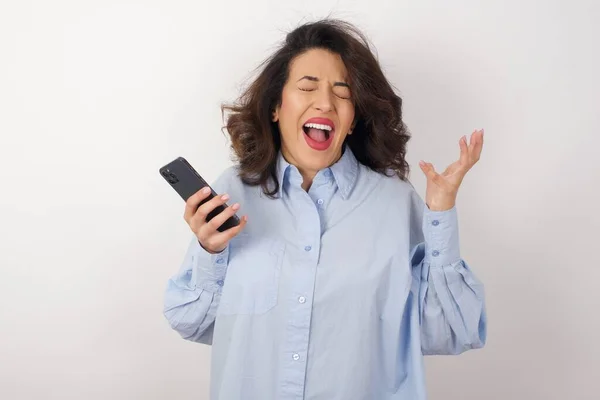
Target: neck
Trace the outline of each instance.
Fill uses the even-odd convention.
[[[305,192],[309,190],[315,177],[319,170],[311,170],[301,167],[287,151],[284,146],[281,151],[284,158],[288,163],[297,167],[303,179],[301,186]],[[334,162],[329,165],[330,166],[336,163],[341,157],[343,152],[339,152],[341,153],[335,158]]]
[[[299,166],[298,169],[303,179],[303,184],[302,182],[301,186],[307,193],[318,171],[311,171],[303,169],[302,170]]]

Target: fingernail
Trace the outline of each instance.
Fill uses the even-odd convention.
[[[202,189],[202,193],[205,194],[209,194],[211,191],[209,187],[205,187]]]
[[[240,207],[239,203],[235,203],[232,207],[233,210],[238,210]]]
[[[221,196],[221,198],[223,201],[227,201],[229,199],[229,195],[227,194],[223,194],[225,195]]]
[[[419,165],[424,166],[425,166],[425,163],[422,159],[420,162],[419,160]]]

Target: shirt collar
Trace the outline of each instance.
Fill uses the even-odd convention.
[[[349,197],[356,183],[358,175],[358,161],[355,157],[349,146],[345,146],[342,156],[338,161],[331,166],[319,172],[327,176],[332,176],[339,190],[340,194],[344,200]],[[289,181],[290,177],[290,167],[296,168],[290,165],[285,159],[279,151],[277,170],[277,176],[280,194],[283,189],[285,183]]]

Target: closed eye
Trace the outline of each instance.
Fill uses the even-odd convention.
[[[339,90],[334,90],[334,93],[338,98],[346,100],[350,100],[351,99],[351,95],[349,90],[343,90],[337,89]],[[317,89],[313,88],[309,89],[305,88],[298,88],[299,90],[307,92],[315,91]]]
[[[349,100],[351,97],[351,90],[347,87],[341,86],[337,86],[339,87],[334,87],[334,92],[336,96],[342,99]]]

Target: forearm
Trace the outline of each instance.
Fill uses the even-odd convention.
[[[470,349],[484,347],[486,334],[485,305],[483,286],[474,275],[467,264],[460,256],[457,215],[456,208],[440,212],[425,210],[423,218],[423,231],[425,239],[416,253],[415,267],[419,275],[420,292],[422,345],[424,354],[458,354]]]
[[[175,330],[185,339],[210,344],[212,337],[212,326],[215,320],[220,298],[221,289],[224,283],[227,267],[228,251],[227,247],[223,252],[216,254],[209,254],[194,240],[190,245],[179,272],[169,280],[164,297],[164,314],[171,326]]]

